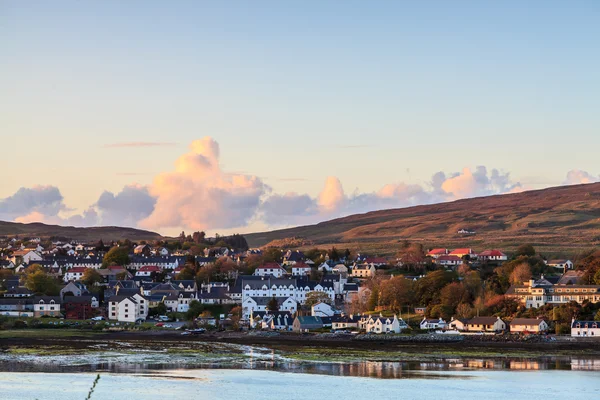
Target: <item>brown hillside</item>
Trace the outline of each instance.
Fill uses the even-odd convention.
[[[523,243],[531,243],[547,253],[568,253],[600,244],[600,183],[557,187],[519,193],[460,200],[452,202],[398,209],[385,210],[350,216],[320,223],[315,225],[245,235],[250,246],[262,246],[272,241],[290,237],[302,237],[320,246],[333,245],[341,247],[360,248],[364,251],[372,251],[382,254],[393,254],[402,240],[417,241],[429,246],[446,246],[450,247],[467,246],[482,250],[493,246],[509,250]],[[476,231],[476,235],[459,235],[457,231],[463,228]]]
[[[83,228],[68,226],[49,225],[41,223],[32,223],[26,224],[0,221],[0,235],[11,236],[11,237],[16,235],[23,236],[47,238],[53,236],[59,236],[81,241],[96,241],[101,239],[104,241],[128,239],[133,241],[142,240],[154,240],[163,238],[158,233],[131,228],[117,227],[95,227]]]

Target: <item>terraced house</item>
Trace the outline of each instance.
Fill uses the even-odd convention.
[[[513,298],[524,304],[526,308],[538,308],[548,304],[558,305],[574,301],[581,304],[586,300],[595,303],[600,302],[600,285],[567,285],[553,284],[544,278],[537,280],[530,280],[520,285],[514,285],[510,287],[506,293],[506,296]]]

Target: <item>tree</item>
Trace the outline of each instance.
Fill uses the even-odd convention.
[[[530,266],[526,263],[521,263],[515,267],[510,276],[510,282],[513,284],[520,284],[531,279],[532,275]]]
[[[394,311],[398,312],[402,311],[402,307],[410,305],[413,303],[414,299],[413,281],[405,278],[402,276],[397,276],[381,283],[380,303],[393,310]]]
[[[331,305],[331,299],[327,293],[323,292],[319,292],[313,291],[314,292],[309,292],[306,296],[305,302],[304,305],[309,308],[318,303],[321,302]]]
[[[536,252],[534,247],[530,244],[523,244],[518,247],[516,251],[515,256],[535,256]]]
[[[204,310],[204,306],[198,301],[194,300],[190,303],[188,311],[186,312],[186,316],[187,320],[192,320],[199,316]]]
[[[454,282],[447,285],[441,290],[440,297],[441,305],[446,306],[453,311],[456,310],[457,306],[462,303],[468,301],[468,292],[463,284],[458,282]]]
[[[338,251],[335,247],[332,247],[328,252],[329,259],[335,261],[339,260],[340,256],[339,252]]]
[[[194,243],[199,244],[204,243],[206,234],[205,233],[204,231],[198,231],[193,233],[192,238],[194,242]]]
[[[126,247],[120,246],[122,247],[115,246],[110,249],[105,255],[103,259],[102,267],[105,268],[108,266],[113,265],[125,266],[130,263],[129,254],[129,249]]]
[[[462,303],[457,306],[456,310],[456,314],[457,318],[462,318],[466,319],[471,318],[474,316],[474,312],[473,307],[472,307],[467,303]]]
[[[282,258],[282,251],[276,248],[271,247],[266,249],[263,252],[263,259],[265,263],[274,262],[278,263],[281,262]]]
[[[48,295],[54,296],[59,294],[60,290],[58,283],[55,278],[54,278],[45,272],[42,267],[38,265],[41,269],[35,268],[30,272],[25,274],[25,285],[28,289],[37,294]],[[35,264],[28,268],[28,269],[35,266]]]
[[[375,311],[379,304],[379,287],[375,286],[373,286],[372,290],[371,288],[371,293],[368,300],[367,305],[367,309],[371,311]]]
[[[279,305],[277,300],[274,296],[268,303],[266,307],[267,310],[271,312],[277,312],[279,309]]]
[[[182,271],[178,274],[177,275],[177,280],[193,280],[196,274],[195,270],[190,266],[186,265]]]
[[[240,327],[240,323],[242,316],[242,307],[240,306],[235,306],[230,310],[229,314],[231,315],[230,320],[231,318],[232,328],[237,331]]]
[[[167,312],[168,311],[166,305],[165,306],[164,302],[161,302],[153,309],[155,310],[157,315],[165,315]]]
[[[84,284],[88,286],[92,286],[103,282],[103,277],[99,272],[92,268],[87,268],[84,272],[82,277],[81,280]]]

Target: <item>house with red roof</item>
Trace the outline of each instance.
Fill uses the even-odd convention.
[[[307,276],[311,274],[311,270],[312,270],[310,266],[302,262],[296,262],[292,267],[292,276]]]
[[[426,255],[435,259],[443,255],[447,255],[448,253],[448,249],[437,248],[435,249],[431,249]]]
[[[136,276],[150,276],[154,273],[157,273],[161,271],[161,270],[158,266],[154,265],[147,265],[149,266],[145,266],[141,267],[137,272],[136,270]]]
[[[386,259],[383,257],[369,257],[365,259],[365,263],[368,264],[372,264],[376,267],[381,267],[387,265],[388,263],[387,259]]]
[[[471,259],[477,258],[477,254],[470,248],[458,248],[449,253],[449,255],[458,256],[456,257],[462,258],[466,256],[467,256]]]
[[[493,249],[491,250],[485,250],[482,252],[478,254],[478,260],[481,261],[505,261],[508,259],[507,255],[500,251],[500,250]]]

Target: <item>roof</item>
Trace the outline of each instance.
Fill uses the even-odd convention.
[[[145,265],[147,266],[143,266],[137,271],[142,272],[159,272],[160,270],[160,268],[158,266],[154,265]]]
[[[300,324],[301,325],[318,326],[322,326],[323,324],[321,317],[315,316],[299,316],[295,318],[297,319]]]
[[[263,265],[255,269],[258,269],[256,270],[273,269],[281,269],[285,271],[278,263],[267,263]]]
[[[585,327],[594,327],[596,328],[600,326],[600,322],[598,321],[590,321],[578,320],[574,320],[571,325],[571,328],[575,328],[577,324],[580,324],[580,326]]]
[[[545,321],[544,319],[532,318],[515,318],[510,324],[511,326],[526,325],[538,325],[542,322],[546,322]]]
[[[428,252],[427,254],[429,255],[446,254],[447,254],[448,250],[446,249],[436,248],[438,249],[433,249]]]
[[[262,305],[266,306],[273,298],[277,299],[278,305],[282,305],[285,301],[291,298],[295,302],[293,298],[288,296],[288,297],[249,297],[252,299],[258,304],[256,305]]]
[[[437,261],[453,261],[458,262],[463,260],[459,257],[455,255],[442,255],[437,258]]]
[[[549,260],[547,261],[547,265],[555,265],[564,264],[571,260],[563,259],[555,259],[553,260]]]
[[[474,254],[473,250],[469,248],[458,248],[449,253],[450,255],[463,254]]]
[[[378,263],[387,264],[388,262],[386,258],[382,257],[368,257],[370,258],[366,258],[365,261],[367,263]]]
[[[308,265],[302,262],[298,262],[291,268],[299,269],[297,268],[304,269],[310,269],[312,268]]]
[[[469,320],[467,324],[470,325],[492,325],[496,323],[499,320],[498,317],[474,317]]]
[[[87,269],[87,267],[72,267],[74,268],[70,268],[66,273],[82,273],[86,271]]]
[[[505,257],[506,255],[502,252],[499,250],[494,249],[490,250],[485,250],[480,253],[479,252],[479,256],[492,257]]]

